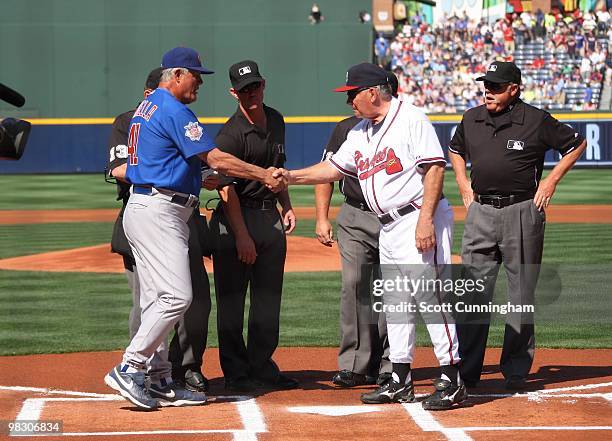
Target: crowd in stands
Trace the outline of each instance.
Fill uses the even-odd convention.
[[[401,98],[432,113],[455,113],[482,104],[483,88],[473,80],[494,60],[516,61],[523,73],[523,100],[547,109],[574,110],[596,110],[607,66],[611,66],[608,48],[612,38],[611,12],[582,13],[579,9],[570,14],[533,12],[516,13],[491,23],[469,19],[467,15],[446,17],[430,26],[422,16],[415,15],[400,30],[391,41],[379,35],[374,48],[379,64],[394,71],[399,76]]]

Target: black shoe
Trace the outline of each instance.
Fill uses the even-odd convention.
[[[463,383],[460,385],[453,385],[450,381],[440,378],[434,380],[435,392],[426,398],[422,403],[422,407],[427,410],[446,410],[450,409],[455,405],[460,403],[466,400],[468,396],[466,387]]]
[[[365,375],[352,372],[348,370],[342,370],[336,373],[332,379],[332,382],[337,386],[346,388],[351,387],[359,386],[369,384],[374,384],[368,382],[369,378]]]
[[[391,380],[392,376],[392,373],[390,372],[385,372],[379,374],[376,380],[376,384],[380,386],[382,386],[384,385]]]
[[[376,404],[399,403],[407,403],[414,402],[415,398],[412,380],[411,382],[403,385],[391,379],[391,380],[373,392],[361,394],[361,401],[366,404]]]
[[[182,382],[187,390],[195,392],[207,392],[209,389],[209,383],[207,378],[198,370],[187,369],[184,374]]]
[[[478,384],[478,381],[463,380],[464,385],[468,388],[476,388]]]
[[[227,379],[225,381],[225,390],[233,392],[251,392],[255,390],[258,386],[256,382],[245,376],[243,377],[239,377],[233,380]]]
[[[280,373],[274,380],[262,379],[255,380],[255,384],[259,387],[267,389],[281,390],[285,390],[294,389],[299,387],[299,382]]]
[[[516,375],[512,375],[509,379],[506,380],[505,388],[509,390],[523,390],[526,386],[526,379],[520,376]]]

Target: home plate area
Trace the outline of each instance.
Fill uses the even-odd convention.
[[[91,439],[131,439],[274,440],[423,439],[473,440],[484,439],[506,439],[513,435],[521,438],[548,439],[554,436],[564,439],[610,439],[612,435],[612,382],[569,386],[519,394],[497,393],[474,393],[463,407],[443,412],[430,412],[423,410],[420,404],[359,405],[358,395],[369,388],[343,390],[328,388],[272,392],[255,397],[234,395],[212,397],[208,405],[185,408],[167,408],[150,412],[137,411],[132,405],[117,395],[13,386],[0,386],[0,395],[22,404],[15,406],[17,421],[63,421],[62,434],[43,436]],[[429,387],[424,381],[417,384],[418,398],[424,397]]]

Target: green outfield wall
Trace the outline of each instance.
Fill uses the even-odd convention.
[[[325,18],[319,25],[311,25],[308,20],[312,0],[65,0],[1,0],[0,8],[0,81],[26,95],[26,106],[21,110],[0,101],[0,115],[39,118],[110,117],[133,107],[140,97],[145,77],[151,69],[158,66],[164,52],[175,46],[191,46],[200,51],[204,64],[215,70],[216,74],[205,78],[198,102],[192,106],[196,114],[203,116],[227,116],[235,110],[235,103],[227,92],[229,85],[227,70],[232,63],[247,58],[256,60],[267,80],[266,101],[286,115],[333,115],[346,113],[345,97],[332,93],[331,89],[343,83],[347,66],[370,59],[372,31],[370,25],[361,24],[357,19],[360,9],[370,10],[371,0],[317,0]]]

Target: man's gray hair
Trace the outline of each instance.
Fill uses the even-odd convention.
[[[168,68],[163,70],[160,78],[160,82],[166,82],[171,80],[174,75],[174,72],[178,70],[182,72],[182,74],[186,74],[189,72],[188,69],[184,68]]]
[[[385,101],[391,100],[393,96],[392,89],[390,84],[384,84],[382,85],[378,85],[377,88],[382,99]]]

